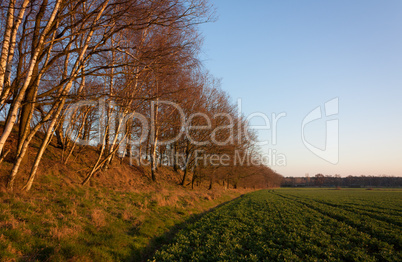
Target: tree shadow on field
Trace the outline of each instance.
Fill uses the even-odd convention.
[[[220,204],[210,209],[199,214],[194,214],[189,217],[186,221],[176,224],[168,231],[162,235],[155,237],[150,240],[148,245],[144,248],[137,248],[132,250],[132,254],[127,261],[133,262],[137,262],[146,261],[151,258],[152,258],[156,251],[160,249],[164,245],[171,243],[171,242],[179,231],[183,229],[188,225],[194,223],[199,220],[207,214],[238,199],[243,197],[246,194],[243,194],[231,200]]]

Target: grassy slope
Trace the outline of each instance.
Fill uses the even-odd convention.
[[[141,192],[120,192],[109,189],[90,187],[92,188],[77,188],[62,191],[48,190],[41,194],[23,195],[19,194],[13,195],[1,193],[0,214],[0,256],[2,261],[10,259],[64,261],[68,259],[75,261],[93,261],[130,260],[137,261],[167,239],[169,230],[192,217],[217,205],[238,196],[240,192],[232,191],[220,192],[191,191],[174,187],[157,191]]]
[[[11,154],[0,166],[0,261],[7,261],[129,261],[140,261],[145,259],[158,247],[167,241],[180,225],[195,218],[198,214],[241,195],[244,191],[224,190],[217,185],[212,192],[202,186],[195,190],[176,185],[181,176],[168,168],[160,168],[158,175],[159,181],[153,184],[149,178],[149,169],[130,166],[116,159],[109,170],[98,173],[87,187],[83,187],[79,184],[96,158],[95,149],[87,148],[79,154],[75,154],[67,166],[60,163],[62,151],[51,144],[45,154],[32,190],[28,193],[18,191],[27,179],[27,175],[40,141],[40,137],[34,141],[29,155],[26,159],[16,183],[16,192],[12,194],[4,190],[5,178],[12,166],[12,158]],[[14,139],[8,146],[13,146]]]

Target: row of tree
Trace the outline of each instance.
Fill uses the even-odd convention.
[[[305,176],[307,177],[285,177],[282,181],[282,186],[285,187],[349,187],[353,188],[366,187],[402,187],[402,177],[382,176],[352,176],[342,177],[339,175],[333,175],[335,176],[328,175],[318,174],[313,177]]]
[[[61,162],[67,164],[78,147],[97,147],[98,157],[81,183],[86,185],[97,171],[107,168],[116,157],[122,159],[128,157],[139,165],[150,164],[152,180],[157,181],[157,168],[161,165],[171,165],[176,171],[183,170],[180,184],[185,185],[190,170],[192,174],[192,185],[200,179],[209,179],[211,188],[215,180],[225,181],[226,185],[236,187],[248,177],[261,177],[256,184],[267,186],[278,185],[280,176],[261,163],[244,165],[244,158],[259,158],[258,149],[253,142],[256,138],[244,117],[238,114],[228,95],[219,88],[219,83],[205,71],[197,58],[201,41],[197,25],[214,19],[214,13],[210,5],[204,0],[6,0],[1,2],[0,11],[1,20],[0,89],[0,109],[3,125],[0,141],[0,155],[3,159],[9,152],[12,156],[13,167],[8,177],[7,186],[12,191],[23,160],[38,132],[45,134],[36,154],[28,179],[23,189],[30,190],[43,155],[51,140],[56,138],[58,146],[63,150]],[[18,134],[18,145],[10,145],[10,135],[15,129]]]

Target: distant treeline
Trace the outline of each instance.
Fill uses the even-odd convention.
[[[281,186],[284,187],[349,187],[353,188],[366,187],[402,187],[402,177],[380,176],[352,176],[342,177],[338,175],[333,176],[327,175],[318,174],[313,177],[287,177],[283,179]]]

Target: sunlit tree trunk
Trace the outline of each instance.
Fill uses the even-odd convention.
[[[44,42],[46,36],[50,30],[56,17],[56,15],[59,10],[61,0],[58,0],[55,4],[51,15],[46,25],[41,34],[37,43],[37,46],[32,53],[32,55],[29,67],[26,73],[26,77],[23,86],[18,94],[15,98],[11,107],[8,114],[9,116],[7,120],[2,134],[0,138],[0,155],[3,150],[6,141],[9,136],[14,125],[16,120],[19,109],[20,109],[21,103],[25,95],[27,89],[33,77],[34,69],[37,63],[38,57]]]
[[[3,90],[3,85],[6,72],[7,61],[10,47],[11,45],[11,40],[12,30],[14,22],[15,2],[15,0],[10,0],[6,19],[7,21],[3,39],[3,43],[0,58],[0,95],[2,94]]]

